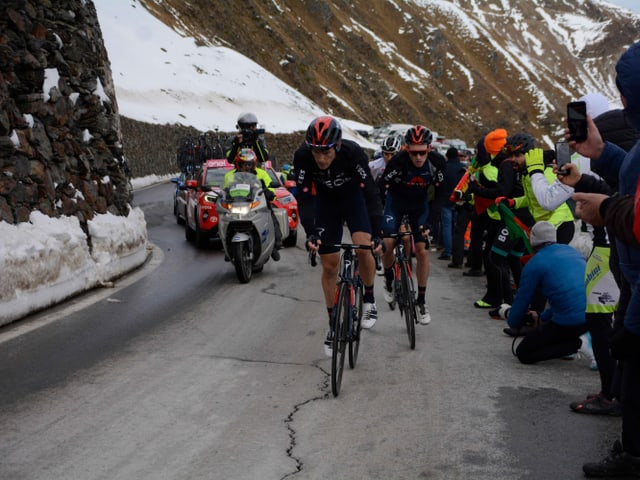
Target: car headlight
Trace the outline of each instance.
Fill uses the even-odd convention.
[[[286,205],[290,203],[295,199],[293,195],[292,194],[288,194],[285,196],[281,197],[276,200],[283,205]]]

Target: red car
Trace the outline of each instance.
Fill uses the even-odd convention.
[[[187,191],[186,198],[186,211],[185,236],[188,241],[195,242],[197,246],[204,246],[212,239],[218,238],[218,225],[219,217],[215,205],[218,194],[223,185],[224,175],[234,167],[225,159],[214,159],[205,161],[196,180],[187,180],[185,183]],[[270,186],[275,190],[276,198],[273,202],[274,206],[285,209],[288,215],[290,232],[289,236],[283,240],[283,246],[295,246],[297,239],[297,226],[299,222],[297,202],[294,196],[284,187],[279,176],[269,160],[263,167],[269,175],[272,182]]]
[[[210,240],[218,237],[218,225],[219,217],[215,205],[219,192],[223,185],[224,175],[234,167],[224,159],[211,159],[204,162],[196,180],[186,180],[186,211],[185,236],[188,242],[195,242],[197,246],[205,246]]]
[[[273,202],[274,205],[287,211],[289,222],[289,227],[290,233],[288,237],[283,240],[283,247],[295,246],[297,241],[297,228],[299,221],[297,201],[295,198],[283,184],[280,176],[273,167],[271,161],[266,161],[262,168],[267,171],[272,181],[271,186],[275,188],[276,198]]]

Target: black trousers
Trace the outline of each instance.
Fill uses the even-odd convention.
[[[622,391],[621,395],[622,411],[622,440],[624,451],[634,456],[640,456],[640,351],[626,360],[622,361]]]
[[[465,205],[455,207],[456,217],[454,228],[452,244],[452,264],[461,266],[464,261],[464,238],[469,221],[471,221],[474,213],[474,207],[469,204],[463,204]]]
[[[546,360],[561,358],[576,353],[581,345],[580,336],[587,331],[587,327],[586,323],[581,325],[573,326],[561,326],[550,321],[543,324],[525,336],[516,349],[516,354],[521,363],[526,364],[531,364]]]

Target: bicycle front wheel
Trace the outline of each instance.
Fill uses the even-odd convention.
[[[333,396],[337,397],[340,391],[347,343],[349,332],[349,307],[350,301],[348,284],[344,283],[340,287],[338,302],[335,309],[335,315],[334,334],[332,347],[331,382]]]
[[[359,350],[361,329],[361,322],[363,311],[363,287],[362,283],[359,279],[354,289],[354,308],[352,311],[353,319],[350,338],[349,336],[349,366],[353,369],[356,364]]]
[[[404,316],[409,342],[410,348],[415,350],[415,326],[417,318],[416,308],[413,287],[413,283],[409,271],[408,266],[406,262],[401,262],[401,289],[402,301],[404,312]]]

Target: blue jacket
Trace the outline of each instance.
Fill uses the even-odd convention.
[[[633,197],[640,173],[640,141],[628,153],[611,143],[607,142],[604,150],[597,163],[612,173],[618,172],[618,183],[620,195],[629,195]],[[623,322],[625,328],[635,335],[640,336],[640,249],[624,243],[616,239],[620,267],[631,288],[631,296]]]
[[[522,272],[520,284],[508,317],[508,323],[510,327],[517,328],[522,325],[535,291],[539,289],[548,300],[550,307],[540,314],[540,320],[544,322],[551,321],[556,324],[564,326],[580,325],[585,323],[586,298],[585,277],[586,261],[581,253],[572,247],[562,244],[552,244],[544,247],[533,256],[525,266]]]

